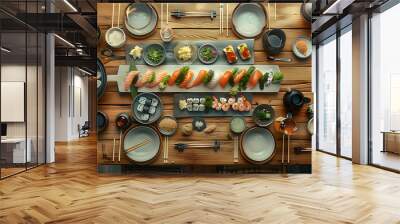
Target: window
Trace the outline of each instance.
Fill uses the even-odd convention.
[[[352,37],[351,26],[350,26],[343,31],[340,37],[340,155],[345,157],[352,158]]]
[[[331,153],[336,153],[337,149],[337,126],[336,119],[337,121],[336,110],[337,90],[336,85],[337,81],[336,62],[336,36],[330,41],[328,40],[325,44],[319,45],[318,52],[317,51],[318,75],[317,113],[318,117],[317,149]]]
[[[400,20],[400,4],[399,4],[379,14],[375,14],[371,19],[371,72],[370,85],[371,89],[370,106],[370,137],[372,142],[371,157],[373,164],[393,169],[400,170],[400,151],[399,147],[400,143],[400,133],[396,132],[400,130],[400,103],[399,99],[400,91],[400,74],[399,59],[400,45],[396,44],[400,38],[400,34],[397,29],[392,28],[397,27]]]

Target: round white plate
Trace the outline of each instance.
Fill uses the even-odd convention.
[[[257,162],[261,162],[269,160],[274,154],[275,150],[275,141],[273,136],[268,129],[257,127],[255,127],[250,129],[245,132],[242,138],[242,146],[243,152],[248,159]]]
[[[293,42],[292,49],[292,50],[296,57],[303,59],[305,59],[311,56],[312,52],[312,43],[310,39],[305,37],[299,37]],[[307,53],[304,55],[298,51],[298,49],[296,47],[296,43],[298,40],[302,40],[306,41],[308,50],[307,49]]]
[[[147,162],[151,160],[156,157],[159,151],[160,147],[160,140],[159,136],[155,130],[149,127],[143,126],[138,126],[130,129],[124,137],[123,144],[123,149],[125,152],[130,148],[142,142],[146,139],[151,139],[150,143],[147,144],[131,152],[126,153],[129,158],[134,161],[140,163]]]
[[[266,24],[266,15],[264,10],[259,4],[255,3],[241,3],[236,9],[232,17],[233,25],[237,33],[242,36],[246,38],[252,38],[256,37],[262,33]]]

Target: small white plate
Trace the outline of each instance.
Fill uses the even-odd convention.
[[[310,39],[305,37],[299,37],[293,42],[292,49],[292,50],[296,57],[300,58],[301,59],[306,59],[311,56],[312,52],[312,43]],[[300,53],[296,46],[297,41],[299,41],[300,40],[304,40],[306,42],[307,46],[307,53],[303,55],[304,54]]]

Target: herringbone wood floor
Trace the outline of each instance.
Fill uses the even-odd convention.
[[[174,224],[185,223],[361,223],[371,223],[375,224],[400,223],[400,175],[366,166],[353,165],[348,161],[317,152],[313,153],[313,175],[232,175],[182,176],[141,176],[99,176],[95,170],[96,148],[95,141],[85,140],[85,141],[57,145],[57,163],[41,167],[7,179],[0,182],[0,223],[158,223]]]

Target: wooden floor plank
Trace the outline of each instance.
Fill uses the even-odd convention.
[[[400,223],[400,183],[400,175],[368,166],[354,165],[349,161],[318,152],[313,152],[313,175],[286,175],[278,174],[246,175],[165,175],[160,174],[100,175],[96,172],[96,142],[94,137],[66,144],[57,142],[56,153],[56,163],[40,167],[0,181],[0,223],[172,223],[176,224],[185,223],[386,223]]]

